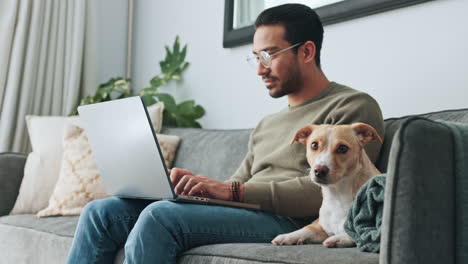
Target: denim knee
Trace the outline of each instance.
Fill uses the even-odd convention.
[[[81,214],[80,221],[82,220],[90,221],[95,224],[98,223],[104,223],[112,218],[113,214],[116,212],[116,208],[118,208],[121,203],[118,198],[111,197],[111,198],[100,199],[98,200],[94,200],[88,203],[84,208]]]
[[[147,206],[141,213],[138,219],[139,226],[142,228],[145,228],[145,226],[154,226],[154,222],[158,222],[161,225],[168,229],[175,225],[177,221],[176,217],[177,213],[177,204],[169,201],[158,201]]]

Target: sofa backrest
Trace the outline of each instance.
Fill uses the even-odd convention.
[[[202,174],[223,181],[228,179],[234,173],[241,163],[247,152],[247,145],[252,129],[220,130],[185,128],[164,128],[161,133],[180,136],[182,139],[177,152],[173,163],[173,167],[186,168],[197,174]]]
[[[397,118],[390,118],[385,120],[385,132],[384,141],[377,161],[376,166],[381,172],[386,172],[387,168],[390,151],[393,139],[395,135],[398,130],[406,120],[412,117],[417,116],[426,118],[434,120],[441,120],[457,122],[468,123],[468,109],[458,109],[456,110],[450,110],[435,112],[428,113],[417,115],[406,116]]]
[[[180,136],[182,139],[174,161],[173,166],[192,170],[192,172],[209,176],[221,180],[227,180],[236,170],[241,163],[247,151],[247,146],[250,134],[253,129],[227,130],[195,129],[194,128],[163,128],[162,133],[176,135]],[[412,117],[417,116],[428,118],[434,120],[439,119],[449,121],[468,123],[468,109],[452,110],[442,111],[396,118],[390,118],[385,120],[385,133],[384,140],[376,166],[382,172],[386,172],[392,141],[397,131],[406,120]]]

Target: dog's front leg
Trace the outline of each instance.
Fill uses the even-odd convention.
[[[279,235],[270,242],[276,245],[286,245],[314,243],[322,243],[328,236],[319,224],[318,219],[311,224],[293,232],[285,234]]]
[[[352,247],[356,245],[355,243],[350,236],[345,233],[341,233],[341,234],[334,235],[330,237],[327,238],[323,243],[324,246],[328,248],[332,248],[335,247],[339,248]]]

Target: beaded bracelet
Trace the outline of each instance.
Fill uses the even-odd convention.
[[[231,184],[232,201],[234,201],[239,202],[240,200],[239,194],[240,182],[236,181],[233,181]]]

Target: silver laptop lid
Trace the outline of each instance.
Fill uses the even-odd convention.
[[[107,194],[122,197],[157,199],[175,197],[167,172],[163,157],[145,107],[141,98],[137,96],[128,98],[78,107],[78,111],[81,119],[99,170],[104,183]]]

